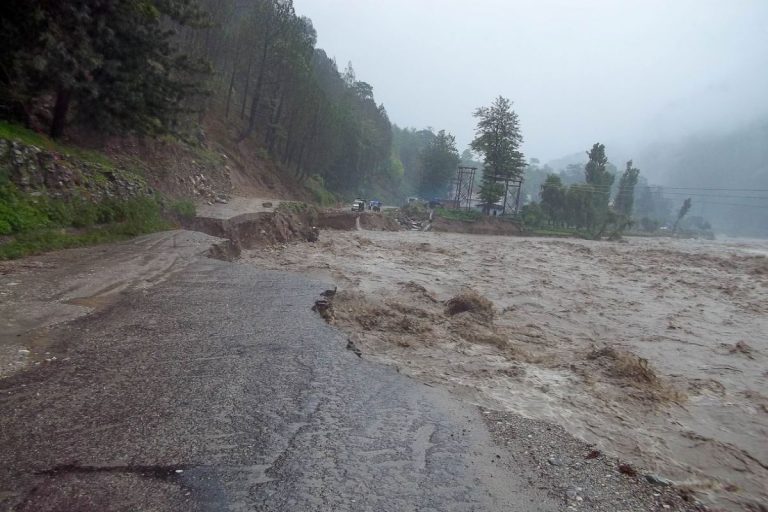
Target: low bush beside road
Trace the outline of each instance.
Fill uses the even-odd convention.
[[[116,241],[147,233],[171,228],[172,224],[165,218],[162,204],[157,198],[147,197],[122,200],[110,200],[95,204],[84,201],[66,201],[21,193],[11,184],[0,185],[0,260],[13,259],[48,251]]]

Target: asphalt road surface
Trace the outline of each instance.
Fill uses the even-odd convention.
[[[197,510],[266,511],[535,511],[561,508],[514,470],[496,463],[499,448],[492,442],[476,408],[398,374],[395,369],[374,364],[345,349],[347,340],[309,309],[327,285],[289,274],[260,271],[248,266],[199,258],[150,289],[127,290],[102,310],[51,329],[51,352],[57,359],[0,380],[0,511],[193,511]]]

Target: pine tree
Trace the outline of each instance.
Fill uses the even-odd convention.
[[[626,165],[626,168],[620,179],[618,191],[614,203],[614,210],[618,213],[628,218],[631,217],[634,204],[634,190],[639,178],[639,169],[632,167],[633,163],[631,159]]]
[[[94,128],[106,130],[127,130],[143,134],[175,131],[180,116],[190,110],[185,100],[203,92],[200,82],[207,69],[202,62],[194,61],[178,51],[174,41],[175,27],[202,26],[205,19],[193,0],[148,0],[141,2],[126,0],[76,0],[56,2],[43,0],[8,0],[11,9],[28,13],[33,19],[32,32],[25,35],[24,43],[13,55],[8,82],[28,102],[49,95],[55,97],[49,134],[59,138],[72,114]]]
[[[585,190],[589,191],[591,195],[591,209],[587,213],[587,225],[591,227],[604,223],[607,215],[611,188],[616,177],[607,170],[608,161],[605,151],[605,145],[596,142],[588,153],[589,160],[585,167],[585,175],[586,185]]]
[[[518,116],[511,107],[512,103],[506,98],[499,96],[490,107],[480,107],[475,111],[474,116],[479,119],[476,129],[476,136],[470,145],[473,150],[483,155],[484,159],[483,182],[480,191],[481,198],[486,205],[486,214],[490,210],[489,205],[497,202],[504,195],[504,188],[499,182],[511,179],[516,179],[521,177],[526,164],[523,153],[519,149],[523,139],[520,128]]]

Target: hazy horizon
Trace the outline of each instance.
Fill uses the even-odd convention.
[[[703,131],[726,130],[754,121],[768,112],[768,1],[652,1],[612,2],[524,1],[484,0],[472,6],[457,0],[394,0],[384,3],[367,0],[294,0],[297,13],[311,18],[318,33],[318,45],[336,60],[341,71],[352,61],[358,79],[372,84],[377,101],[384,104],[393,123],[406,127],[444,129],[456,135],[460,151],[472,140],[475,121],[471,112],[501,94],[513,101],[525,136],[524,153],[543,162],[586,150],[595,141],[606,143],[611,160],[619,163],[653,142],[678,140]]]

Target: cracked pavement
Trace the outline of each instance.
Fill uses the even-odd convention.
[[[48,335],[56,359],[0,380],[0,510],[26,511],[197,510],[319,511],[558,510],[560,505],[511,468],[497,463],[499,449],[492,441],[477,408],[399,374],[395,369],[361,359],[346,349],[347,339],[310,310],[319,293],[331,285],[307,278],[199,257],[149,289],[127,289],[97,312],[51,328]]]

